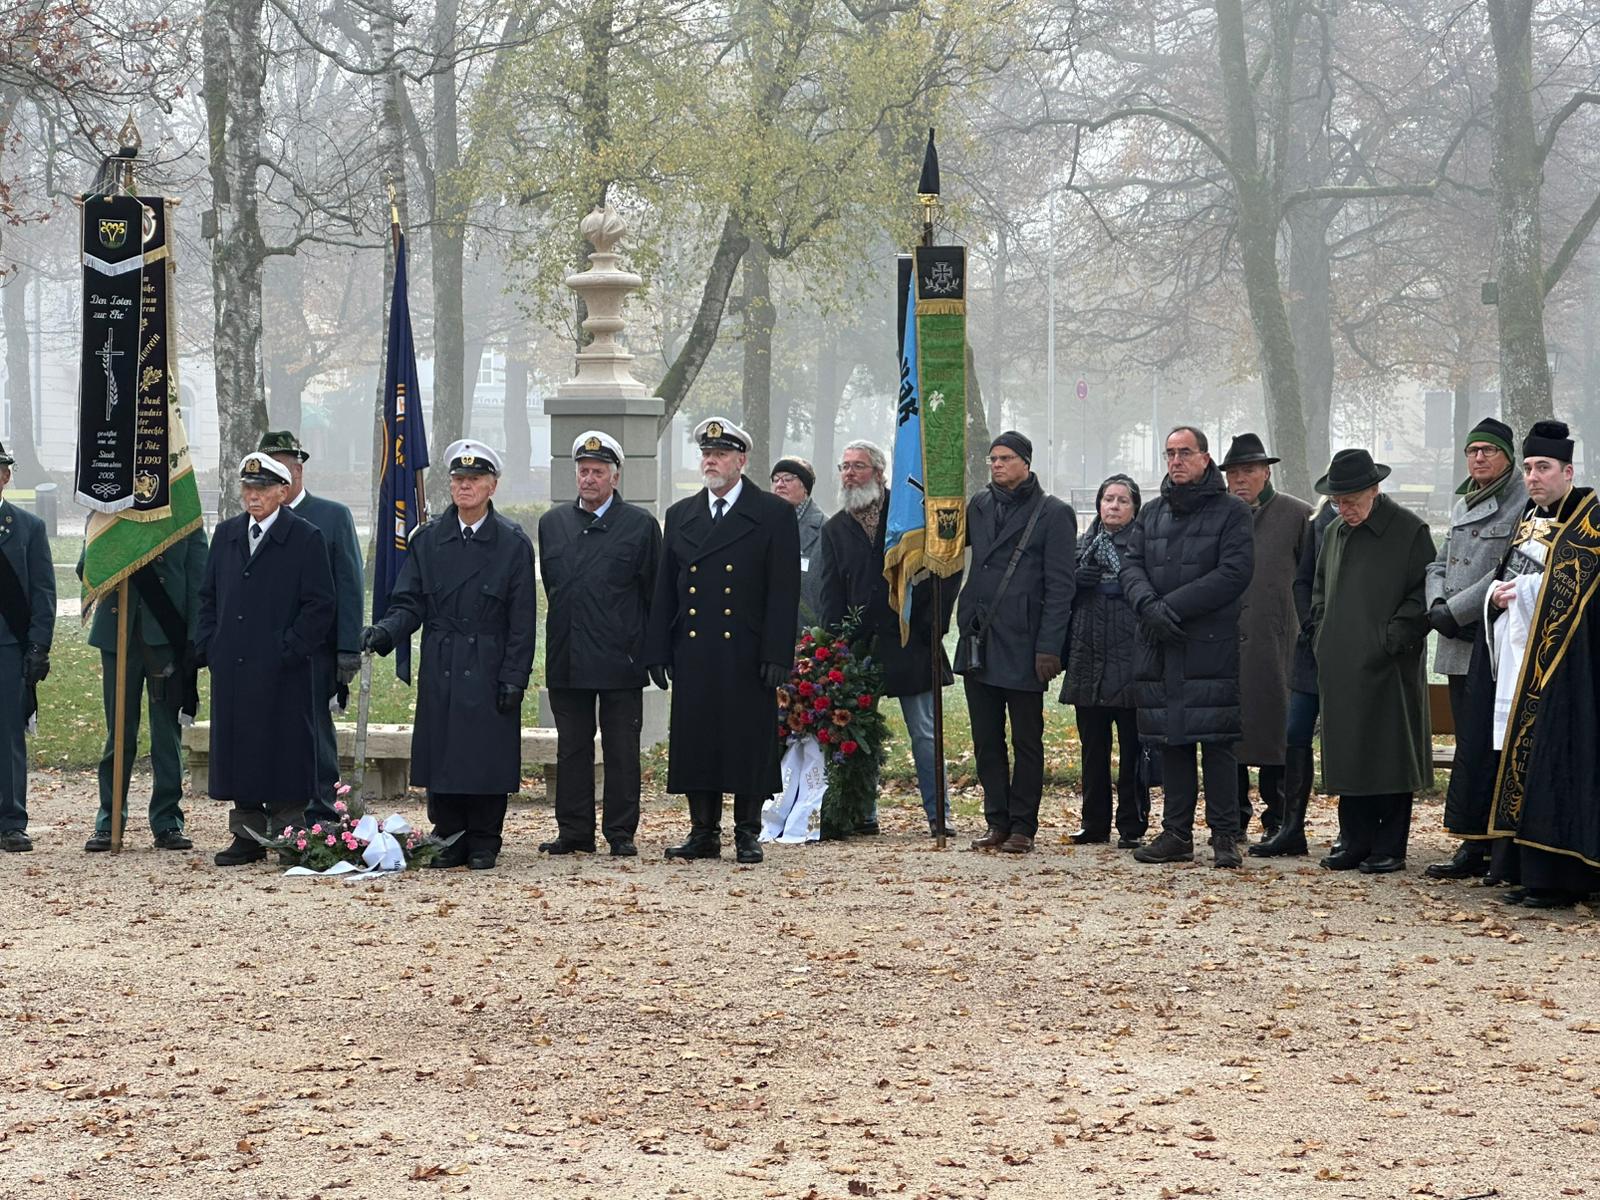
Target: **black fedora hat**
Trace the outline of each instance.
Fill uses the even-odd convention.
[[[1252,432],[1247,432],[1233,437],[1227,453],[1220,466],[1225,471],[1232,467],[1256,464],[1272,465],[1279,462],[1280,458],[1269,456],[1266,452],[1260,436]]]
[[[1362,491],[1377,484],[1390,475],[1391,469],[1388,465],[1374,462],[1369,452],[1363,449],[1344,449],[1333,455],[1329,470],[1314,486],[1316,492],[1323,495],[1337,496]]]

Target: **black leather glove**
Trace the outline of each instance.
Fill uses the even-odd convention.
[[[1078,588],[1094,588],[1101,582],[1101,572],[1098,567],[1088,564],[1080,564],[1077,568],[1075,574],[1075,583]]]
[[[339,686],[346,687],[359,675],[361,667],[361,657],[360,653],[337,652],[336,681]]]
[[[760,677],[764,686],[775,689],[781,686],[788,679],[789,671],[784,666],[773,663],[761,663],[760,668]]]
[[[1444,601],[1440,600],[1435,602],[1429,610],[1428,619],[1433,630],[1446,637],[1455,638],[1461,636],[1462,628]]]
[[[23,657],[22,666],[23,681],[28,684],[36,684],[44,680],[48,675],[50,667],[48,652],[37,644],[30,644]]]
[[[394,644],[393,637],[385,627],[377,625],[369,625],[362,629],[359,643],[362,650],[369,650],[382,656],[387,655],[393,650]]]
[[[496,698],[496,711],[502,715],[520,711],[524,693],[524,689],[511,684],[501,683],[498,687]]]
[[[1170,644],[1182,641],[1183,635],[1180,620],[1167,604],[1161,598],[1150,601],[1139,616],[1141,630],[1150,640],[1166,644]]]
[[[668,690],[671,676],[669,667],[662,664],[647,666],[646,671],[652,683],[660,690]]]

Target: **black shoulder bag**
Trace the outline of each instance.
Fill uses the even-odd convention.
[[[1035,504],[1022,533],[1010,557],[1005,571],[989,605],[982,609],[974,628],[967,636],[966,670],[977,671],[985,669],[986,639],[992,622],[1042,512],[1046,497],[1041,495]]]

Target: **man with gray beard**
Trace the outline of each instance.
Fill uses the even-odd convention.
[[[886,459],[882,449],[870,441],[856,440],[846,445],[838,465],[843,506],[822,528],[822,623],[836,629],[852,609],[862,613],[857,642],[884,668],[883,695],[898,697],[910,740],[923,805],[931,833],[938,835],[935,771],[933,670],[936,647],[941,687],[954,681],[941,644],[962,582],[959,574],[942,584],[940,612],[934,613],[932,580],[925,580],[913,589],[909,639],[902,647],[898,616],[890,604],[889,589],[883,573],[885,522],[889,494],[885,485]],[[872,815],[858,832],[878,833],[876,799]],[[946,808],[946,835],[954,834]]]

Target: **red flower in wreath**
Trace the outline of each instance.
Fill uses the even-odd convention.
[[[826,729],[817,730],[816,737],[818,741],[823,744],[827,744],[831,742],[832,734]]]
[[[814,657],[818,662],[827,661],[831,656],[831,651],[826,647],[820,647],[814,652]]]
[[[853,740],[846,740],[840,744],[839,750],[847,756],[852,755],[858,751],[859,747],[858,743]]]
[[[812,708],[819,712],[827,710],[832,705],[826,696],[817,696],[812,702]]]
[[[796,689],[799,695],[803,697],[811,697],[815,692],[815,685],[808,681],[800,681]]]
[[[858,707],[864,710],[870,708],[875,698],[869,694],[863,694],[858,697],[857,702]]]
[[[800,640],[802,644],[810,644],[815,640],[809,632],[802,635]]]
[[[843,683],[845,679],[844,673],[836,668],[828,670],[827,679],[832,683],[836,684]]]

